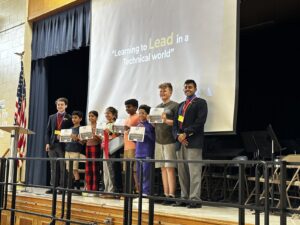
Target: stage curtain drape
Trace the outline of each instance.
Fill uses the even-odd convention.
[[[68,52],[75,49],[79,49],[80,47],[89,46],[90,38],[90,22],[91,18],[90,13],[90,2],[86,3],[78,6],[67,11],[37,22],[33,24],[32,51],[32,60],[40,59]]]
[[[39,157],[44,158],[48,155],[45,150],[45,145],[44,138],[46,130],[47,123],[48,105],[48,97],[46,69],[45,60],[41,59],[32,62],[31,82],[30,81],[31,88],[30,95],[29,122],[29,129],[33,130],[37,134],[33,135],[29,135],[28,140],[28,146],[27,157]],[[32,184],[46,184],[47,165],[47,161],[38,160],[33,161],[27,161],[26,166],[26,179],[27,183]]]
[[[45,146],[45,133],[48,117],[48,78],[46,63],[47,65],[47,57],[61,54],[84,47],[89,46],[90,40],[90,1],[66,11],[37,22],[33,23],[32,56],[32,64],[29,109],[29,128],[37,134],[29,136],[27,148],[27,157],[46,157]],[[26,164],[26,183],[28,184],[47,185],[47,161],[36,160],[34,161],[28,161]]]

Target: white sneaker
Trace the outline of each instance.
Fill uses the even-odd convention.
[[[98,194],[93,193],[89,193],[88,192],[87,197],[98,197]]]

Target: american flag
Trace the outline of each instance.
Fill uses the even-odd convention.
[[[15,125],[17,125],[21,127],[26,128],[27,123],[26,118],[25,112],[26,106],[26,87],[23,69],[23,62],[21,59],[21,69],[20,73],[18,86],[16,100],[16,106],[14,119],[15,121]],[[23,152],[24,154],[26,144],[26,140],[27,138],[25,134],[20,134],[17,147],[18,149],[19,157],[23,157]]]

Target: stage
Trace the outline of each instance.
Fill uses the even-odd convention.
[[[194,209],[189,209],[185,207],[181,207],[165,206],[161,204],[155,204],[154,213],[154,224],[220,224],[225,225],[234,224],[238,224],[238,209],[223,207],[217,207],[203,206],[202,208]],[[71,219],[83,222],[97,222],[97,224],[123,224],[123,207],[124,201],[117,199],[107,199],[96,197],[86,197],[72,195],[72,208]],[[51,203],[52,195],[44,194],[44,189],[27,188],[27,191],[17,191],[16,209],[37,213],[51,215]],[[16,215],[16,224],[25,225],[42,225],[49,224],[50,219],[35,216],[17,212]],[[252,211],[246,210],[246,224],[255,224],[255,218]],[[138,215],[137,214],[138,204],[134,202],[133,205],[133,215],[132,224],[137,224]],[[9,212],[5,210],[2,213],[2,221],[1,225],[9,225]],[[148,216],[147,203],[143,203],[143,224],[147,224]],[[279,225],[280,217],[275,215],[270,215],[270,224],[275,225]],[[296,218],[288,217],[287,224],[292,225],[300,225],[300,219]],[[57,216],[61,216],[61,202],[62,196],[58,194]],[[263,214],[261,214],[261,224],[264,224]],[[63,224],[65,223],[58,222],[55,224]]]

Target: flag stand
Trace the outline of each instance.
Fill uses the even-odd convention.
[[[28,129],[15,125],[11,126],[0,126],[0,130],[2,130],[6,132],[11,133],[11,145],[10,149],[11,149],[10,153],[10,157],[12,158],[16,158],[17,156],[17,147],[20,133],[21,134],[34,134],[36,133]],[[11,162],[10,160],[9,175],[8,179],[9,183],[13,183],[13,172],[15,160],[12,160]],[[12,189],[12,185],[9,185],[8,187],[8,191],[11,191]]]

